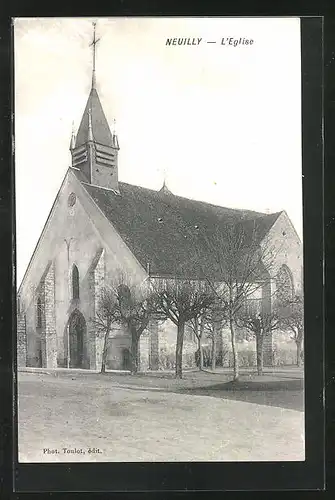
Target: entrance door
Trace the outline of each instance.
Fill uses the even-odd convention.
[[[131,368],[130,352],[129,349],[123,349],[122,354],[122,366],[123,370],[130,370]]]
[[[40,337],[39,335],[36,340],[36,366],[39,367],[43,367],[43,363],[42,348],[42,342]],[[40,333],[38,334],[40,335]]]
[[[70,362],[69,364],[70,368],[84,368],[84,339],[86,331],[86,323],[83,315],[76,309],[71,315],[69,321],[69,336],[70,358]]]

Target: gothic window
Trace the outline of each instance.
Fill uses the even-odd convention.
[[[118,298],[123,314],[128,314],[130,310],[131,306],[131,292],[128,286],[123,284],[122,284],[118,286]]]
[[[118,293],[120,298],[126,302],[130,302],[131,297],[131,293],[129,287],[126,285],[122,284],[118,286]]]
[[[257,298],[249,297],[245,299],[243,312],[248,315],[254,316],[260,313],[262,308],[262,303],[261,299]]]
[[[277,274],[276,280],[277,294],[279,301],[291,299],[293,296],[294,290],[293,286],[293,282],[291,274],[287,266],[283,265],[279,270]]]
[[[42,308],[42,304],[41,299],[42,298],[38,297],[37,302],[37,319],[36,324],[37,328],[42,328],[42,312],[43,314]]]
[[[79,273],[78,269],[76,265],[73,265],[72,274],[72,298],[75,299],[79,299]]]

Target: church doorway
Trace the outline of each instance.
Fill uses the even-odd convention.
[[[40,337],[37,337],[36,344],[36,366],[39,367],[43,367],[43,357],[42,346],[42,342]]]
[[[131,358],[129,349],[126,348],[122,350],[122,369],[125,370],[131,370]]]
[[[74,310],[69,319],[68,327],[69,343],[69,351],[70,355],[69,362],[69,368],[84,368],[84,340],[86,333],[86,322],[84,316],[78,310]]]

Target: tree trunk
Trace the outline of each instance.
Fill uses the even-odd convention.
[[[138,366],[139,362],[138,357],[138,349],[139,339],[135,330],[132,330],[131,333],[131,373],[132,375],[137,373],[138,371]]]
[[[297,360],[296,365],[297,363],[297,367],[301,367],[301,361],[302,343],[302,339],[300,338],[299,337],[296,341]]]
[[[203,350],[201,342],[201,338],[197,338],[198,346],[198,351],[199,355],[198,360],[198,366],[200,371],[202,371],[204,366],[203,355]]]
[[[236,381],[238,380],[239,376],[238,355],[236,345],[236,339],[235,334],[234,321],[232,317],[230,317],[229,323],[230,327],[231,337],[231,341],[233,357],[233,368],[234,372],[233,380]]]
[[[222,367],[224,367],[225,359],[225,354],[226,354],[225,350],[224,341],[223,333],[223,329],[221,326],[220,332],[221,340],[220,338],[221,350],[221,361]]]
[[[215,326],[213,330],[212,346],[212,350],[211,357],[212,357],[211,361],[211,365],[212,371],[215,371],[216,367],[216,333]]]
[[[107,358],[108,350],[108,340],[110,331],[110,327],[108,327],[105,333],[104,340],[103,350],[102,353],[102,360],[100,373],[105,373],[106,369]]]
[[[182,361],[183,345],[185,326],[185,321],[179,319],[177,327],[177,332],[176,353],[176,361],[175,374],[176,378],[182,378]]]
[[[203,370],[204,366],[203,349],[201,342],[201,340],[200,339],[199,346],[199,369],[202,370]]]
[[[198,342],[199,344],[199,369],[202,370],[204,369],[204,355],[203,350],[202,341],[204,330],[204,321],[202,316],[200,319],[200,325],[199,331],[200,329]]]
[[[256,335],[256,354],[257,372],[258,376],[263,374],[263,345],[264,345],[262,332],[257,332]]]

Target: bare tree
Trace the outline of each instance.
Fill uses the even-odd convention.
[[[199,357],[198,361],[198,365],[200,370],[203,370],[204,366],[204,359],[202,342],[204,333],[204,319],[203,315],[198,315],[196,316],[190,320],[189,324],[197,340],[198,348],[197,352]]]
[[[296,363],[298,367],[301,366],[301,359],[302,349],[304,334],[304,314],[303,297],[301,293],[294,295],[294,298],[289,298],[283,301],[282,306],[281,322],[281,326],[291,332],[291,339],[295,341],[296,347],[296,351],[297,359]]]
[[[216,227],[212,232],[210,238],[205,235],[202,237],[211,257],[211,261],[202,266],[203,272],[217,295],[227,314],[230,332],[233,357],[234,380],[238,380],[239,372],[238,357],[236,343],[236,321],[239,313],[246,299],[252,296],[258,290],[268,283],[271,275],[276,250],[266,242],[262,241],[260,230],[255,221],[245,221],[237,224],[228,224],[224,227]],[[199,254],[199,262],[205,262],[202,258]]]
[[[236,318],[236,323],[238,327],[247,329],[256,340],[256,355],[257,371],[258,375],[262,375],[263,371],[263,360],[264,342],[267,337],[271,335],[273,331],[279,329],[281,322],[281,318],[276,307],[269,311],[264,310],[263,311],[261,301],[254,301],[249,301],[246,307],[241,308]]]
[[[103,288],[100,294],[98,302],[98,309],[95,317],[91,321],[95,328],[98,335],[103,335],[103,344],[102,357],[101,368],[100,372],[105,374],[106,368],[107,357],[108,351],[108,342],[111,330],[112,325],[115,321],[116,307],[116,300],[115,295],[113,289],[107,288]]]
[[[131,340],[131,373],[137,373],[139,364],[138,346],[141,335],[147,327],[153,310],[153,304],[152,295],[148,287],[142,287],[133,284],[124,274],[120,273],[110,287],[105,287],[102,291],[99,301],[97,316],[93,321],[97,328],[104,332],[104,344],[102,360],[102,367],[101,372],[105,371],[106,360],[108,348],[108,340],[112,324],[115,323],[123,327],[130,336]]]
[[[175,374],[177,378],[182,378],[182,359],[185,324],[195,318],[200,317],[207,308],[212,304],[215,299],[213,292],[206,282],[197,280],[172,278],[170,279],[152,280],[152,286],[155,296],[155,307],[157,313],[171,320],[177,327],[176,356],[176,361]]]
[[[216,368],[217,346],[217,326],[213,320],[211,316],[211,312],[208,313],[204,319],[204,327],[206,335],[206,336],[210,341],[210,358],[211,368],[213,372]]]
[[[204,324],[204,328],[206,336],[211,342],[211,367],[213,371],[216,369],[216,364],[218,353],[222,359],[223,358],[223,354],[222,350],[223,346],[222,329],[227,319],[226,314],[225,303],[219,303],[217,296],[215,301],[205,312],[203,318]],[[221,351],[219,354],[217,347],[219,336],[221,336],[220,343]]]

